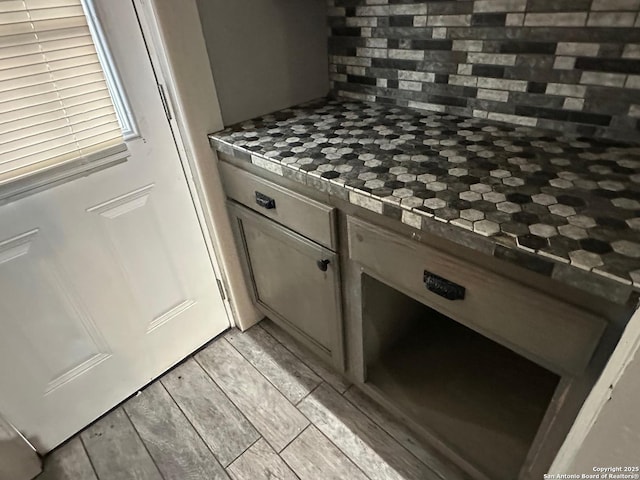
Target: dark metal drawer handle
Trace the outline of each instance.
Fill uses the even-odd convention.
[[[423,278],[426,288],[430,291],[449,300],[463,300],[465,297],[465,289],[466,288],[425,270]]]
[[[276,204],[274,199],[268,196],[257,191],[256,190],[255,195],[256,203],[261,207],[267,209],[274,209],[276,208]]]

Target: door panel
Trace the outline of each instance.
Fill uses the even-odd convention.
[[[24,198],[0,207],[0,409],[42,454],[55,447],[230,326],[174,140],[159,96],[155,78],[131,0],[98,0],[94,1],[122,84],[139,128],[140,136],[126,141],[130,157],[123,163]]]
[[[146,326],[147,332],[152,330],[194,305],[194,300],[186,297],[186,289],[179,270],[176,266],[169,246],[161,228],[162,223],[154,204],[153,184],[86,210],[99,216],[101,230],[111,249],[117,264],[121,271],[138,307],[140,314],[139,321]],[[149,242],[148,238],[154,238],[155,242]]]
[[[339,263],[337,254],[266,218],[236,204],[230,204],[230,210],[234,218],[234,225],[246,265],[247,272],[257,304],[261,306],[274,321],[285,324],[286,328],[300,336],[317,351],[337,365],[341,364],[341,315],[339,295]],[[323,260],[328,261],[326,271],[321,270],[316,262]]]
[[[111,352],[71,285],[47,242],[39,230],[33,230],[0,243],[0,312],[3,319],[3,334],[0,338],[0,350],[7,351],[14,344],[30,346],[21,356],[27,355],[33,364],[34,372],[41,386],[42,394],[47,395],[109,357]]]

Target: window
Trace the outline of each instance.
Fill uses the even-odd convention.
[[[118,88],[116,78],[108,67],[109,85],[100,60],[106,61],[106,51],[97,52],[91,33],[99,33],[95,24],[85,16],[82,0],[0,0],[0,185],[10,181],[71,163],[88,163],[93,159],[107,157],[127,150],[123,138],[123,129],[129,132],[134,130],[126,116],[126,105],[121,98],[117,98],[122,120],[120,123],[109,88]]]

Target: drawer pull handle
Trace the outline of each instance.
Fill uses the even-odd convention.
[[[270,209],[274,209],[276,208],[276,204],[274,199],[268,196],[257,191],[255,193],[255,197],[257,205],[268,210]]]
[[[465,289],[466,288],[425,270],[423,278],[426,288],[430,291],[449,300],[463,300],[465,297]]]
[[[321,271],[326,272],[330,263],[330,260],[326,259],[321,259],[323,260],[318,260],[316,263],[318,267]]]

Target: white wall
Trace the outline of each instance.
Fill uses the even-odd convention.
[[[640,309],[638,309],[629,321],[616,348],[596,384],[590,393],[551,468],[549,473],[560,474],[594,474],[594,467],[640,466]]]
[[[328,64],[326,0],[198,0],[197,2],[211,66],[225,126],[327,95],[329,89]]]
[[[594,466],[640,466],[640,354],[636,352],[635,357],[627,367],[620,379],[611,393],[611,398],[604,406],[578,452],[568,473],[591,473]]]

